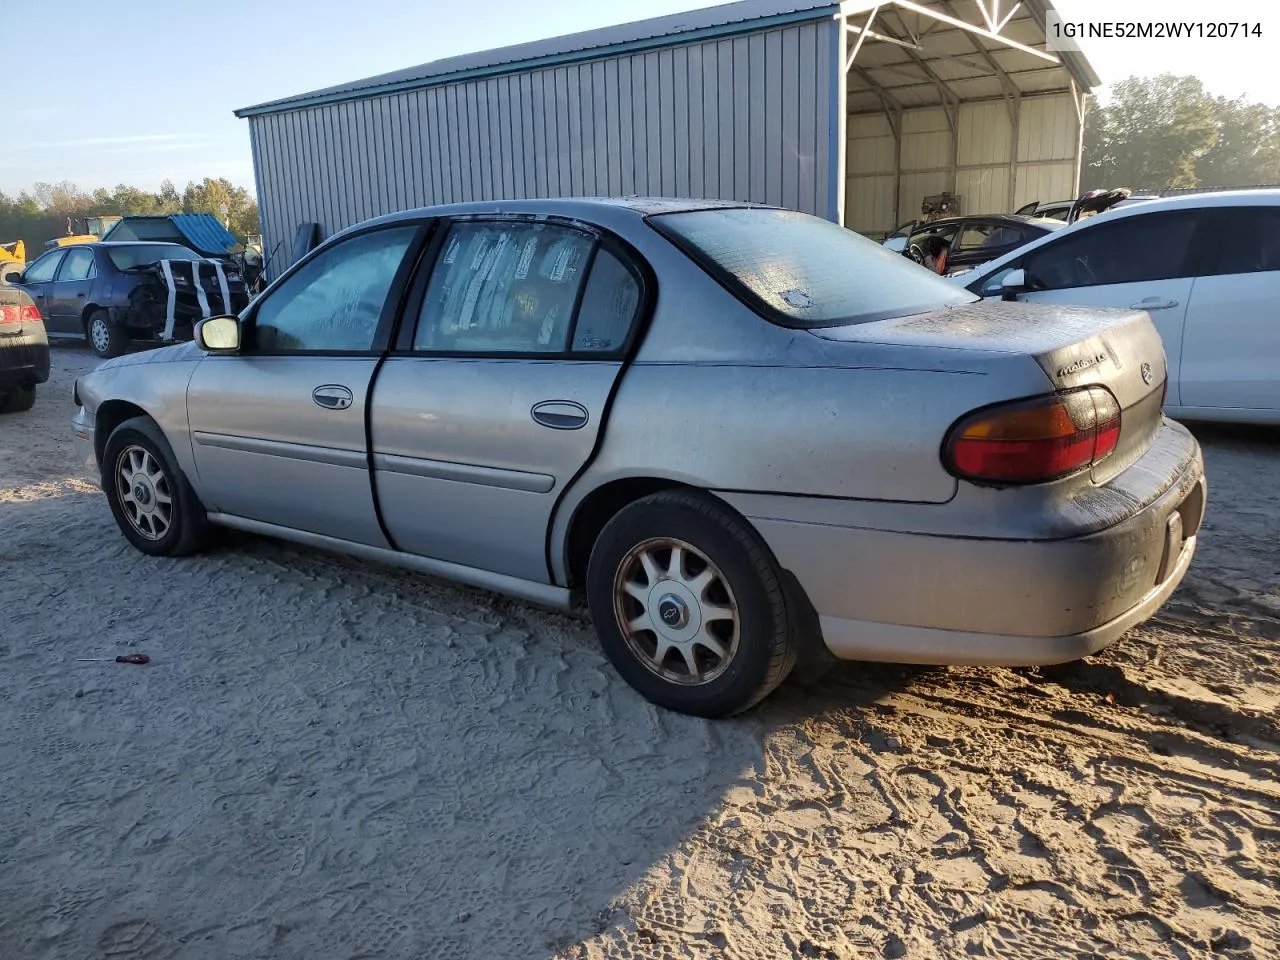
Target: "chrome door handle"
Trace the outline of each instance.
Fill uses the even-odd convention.
[[[1163,299],[1152,297],[1131,305],[1131,309],[1148,310],[1153,310],[1170,309],[1179,306],[1179,301],[1171,299]]]
[[[573,430],[583,428],[589,421],[589,412],[584,406],[572,401],[544,401],[532,406],[531,415],[535,422],[552,429],[565,430]]]
[[[314,388],[312,395],[313,401],[318,405],[327,409],[342,410],[349,408],[353,402],[353,395],[350,389],[342,385],[328,384]]]

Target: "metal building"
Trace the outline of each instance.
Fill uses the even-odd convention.
[[[1025,202],[1071,198],[1078,192],[1083,119],[1088,94],[1100,82],[1080,53],[1045,51],[1049,0],[850,0],[743,0],[701,10],[432,62],[428,64],[238,110],[248,120],[267,252],[276,251],[272,275],[288,263],[290,239],[301,222],[316,222],[324,236],[377,214],[442,202],[548,196],[629,194],[725,198],[782,205],[828,217],[864,233],[881,234],[918,215],[924,198],[950,191],[968,213],[1011,211]]]

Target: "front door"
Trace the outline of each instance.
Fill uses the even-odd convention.
[[[363,544],[387,547],[374,506],[368,464],[366,413],[370,385],[391,328],[422,226],[410,223],[363,232],[321,250],[265,293],[244,320],[242,351],[234,356],[208,356],[198,365],[188,388],[188,410],[195,462],[202,487],[213,511]]]
[[[64,249],[54,249],[44,254],[25,268],[20,285],[32,299],[45,320],[50,320],[50,300],[49,295],[55,275],[66,253]]]
[[[548,582],[547,532],[558,497],[591,456],[643,302],[640,274],[622,250],[586,230],[560,223],[480,219],[455,221],[440,242],[434,271],[419,278],[405,320],[404,341],[379,374],[372,398],[372,449],[377,493],[389,533],[400,550],[538,582]]]
[[[1183,349],[1181,403],[1182,407],[1265,411],[1273,414],[1280,409],[1280,372],[1276,370],[1280,344],[1280,207],[1229,207],[1216,210],[1215,235],[1221,238],[1218,255],[1195,281],[1186,321]]]
[[[1168,403],[1178,405],[1178,372],[1181,364],[1183,323],[1193,287],[1200,222],[1195,211],[1155,213],[1118,218],[1059,238],[1029,252],[1022,263],[1030,290],[1017,299],[1037,303],[1141,309],[1148,312],[1163,341],[1169,373]]]
[[[67,251],[52,282],[47,286],[48,326],[51,332],[66,334],[82,334],[85,308],[89,302],[88,297],[96,272],[94,252],[84,247],[73,247]]]

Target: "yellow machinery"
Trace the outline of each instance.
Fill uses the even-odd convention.
[[[112,226],[122,218],[117,215],[96,217],[87,217],[83,219],[84,227],[83,232],[73,233],[70,219],[68,223],[68,235],[48,241],[44,245],[48,249],[74,244],[98,242]]]
[[[26,258],[24,241],[20,240],[10,243],[0,244],[0,277],[12,270],[4,268],[16,268],[20,270],[25,266]]]

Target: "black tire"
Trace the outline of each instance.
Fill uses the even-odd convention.
[[[0,393],[0,413],[10,413],[25,412],[31,410],[35,404],[36,390],[34,386],[14,386]]]
[[[107,440],[101,465],[104,491],[114,517],[123,534],[136,549],[148,555],[175,557],[197,552],[209,542],[209,526],[205,509],[179,467],[169,444],[157,424],[148,417],[137,417],[118,425]],[[127,466],[146,461],[137,451],[148,453],[163,480],[144,481],[148,488],[140,498],[136,485],[128,491],[144,504],[159,502],[158,492],[169,500],[167,522],[161,531],[159,520],[135,522],[133,512],[147,508],[130,507],[125,501],[121,473]],[[142,528],[152,526],[151,537]]]
[[[668,491],[646,497],[621,510],[604,528],[594,545],[588,566],[587,595],[595,628],[605,653],[626,681],[651,702],[673,711],[708,718],[728,717],[751,708],[781,684],[795,666],[797,647],[780,572],[768,548],[746,522],[710,496],[684,491]],[[647,607],[619,587],[620,579],[631,580],[620,568],[641,569],[633,551],[662,551],[661,543],[677,540],[710,563],[715,575],[708,590],[719,590],[718,579],[723,578],[728,600],[712,598],[707,602],[737,608],[736,648],[724,659],[704,649],[702,655],[721,665],[706,671],[707,680],[694,683],[689,655],[674,646],[659,658],[656,630],[627,631],[621,620]],[[655,603],[655,585],[667,582],[668,568],[657,582],[649,581],[649,604],[661,616],[670,592]],[[684,683],[658,673],[675,674],[682,668],[688,672]],[[654,652],[647,653],[646,636],[653,639]],[[683,614],[702,623],[700,605],[697,614]]]
[[[108,359],[124,354],[128,350],[129,339],[126,331],[120,326],[111,322],[109,314],[106,310],[99,309],[93,311],[85,320],[85,339],[91,351],[101,358]]]

